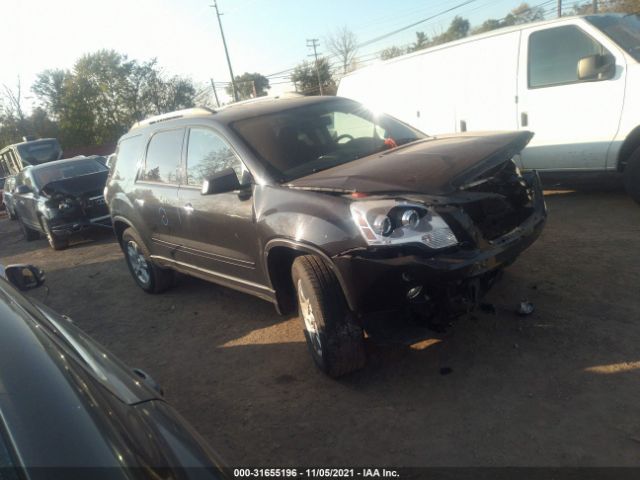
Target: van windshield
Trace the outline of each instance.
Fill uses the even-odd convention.
[[[297,107],[275,113],[240,120],[233,123],[232,127],[263,161],[267,163],[283,182],[292,180],[426,137],[426,135],[386,115],[376,115],[357,102],[345,99],[338,99],[334,101]]]
[[[640,14],[628,14],[626,15],[612,15],[590,16],[586,17],[588,21],[601,30],[636,60],[640,62]]]
[[[47,162],[60,159],[62,153],[60,145],[57,140],[53,139],[48,140],[37,140],[17,145],[17,149],[21,158],[25,164],[32,165],[36,165]]]

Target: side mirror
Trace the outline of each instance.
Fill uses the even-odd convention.
[[[606,80],[612,78],[615,73],[615,61],[611,56],[603,55],[591,55],[580,59],[577,66],[577,72],[579,80]]]
[[[45,275],[43,270],[31,264],[17,264],[5,267],[3,276],[12,284],[20,290],[27,290],[35,288],[43,284],[45,279]]]
[[[16,187],[15,192],[15,193],[20,194],[25,194],[32,193],[32,189],[28,186],[23,184]]]
[[[235,190],[239,190],[241,186],[234,168],[228,168],[214,174],[214,175],[203,181],[201,192],[202,195],[230,192]]]

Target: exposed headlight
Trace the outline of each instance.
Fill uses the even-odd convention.
[[[417,227],[420,219],[420,216],[417,210],[411,209],[407,209],[402,213],[401,220],[402,225],[406,227],[415,228]]]
[[[421,243],[433,249],[439,249],[456,245],[458,241],[455,235],[443,218],[436,213],[423,206],[390,200],[354,201],[350,206],[352,216],[362,235],[369,245],[392,245],[412,243]]]
[[[375,217],[373,224],[373,228],[376,233],[380,235],[387,236],[392,233],[393,229],[391,219],[386,215],[382,214]]]

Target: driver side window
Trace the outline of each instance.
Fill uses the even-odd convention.
[[[229,145],[215,132],[207,128],[201,128],[197,127],[190,129],[188,144],[186,172],[187,172],[187,185],[200,187],[204,180],[223,170],[229,168],[233,168],[236,173],[239,182],[242,183],[243,179],[244,165]]]
[[[384,129],[370,121],[362,117],[348,113],[338,112],[333,112],[333,121],[332,136],[336,139],[344,138],[348,139],[365,137],[368,138],[385,138],[386,133]]]

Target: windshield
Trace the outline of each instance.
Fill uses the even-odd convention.
[[[601,30],[636,60],[640,62],[640,14],[629,14],[627,15],[613,15],[591,16],[587,17],[588,21]]]
[[[288,181],[298,178],[426,137],[424,134],[386,115],[375,115],[359,103],[344,99],[337,99],[332,102],[304,106],[234,122],[232,127],[257,154],[264,161],[277,173],[281,181]]]
[[[23,162],[30,165],[36,165],[47,162],[60,159],[62,153],[61,148],[57,140],[53,139],[48,140],[39,140],[17,145],[17,149]]]
[[[52,182],[66,179],[100,172],[107,171],[107,168],[98,161],[91,159],[82,160],[66,161],[59,163],[57,162],[53,164],[33,170],[32,175],[37,187],[41,188]]]

